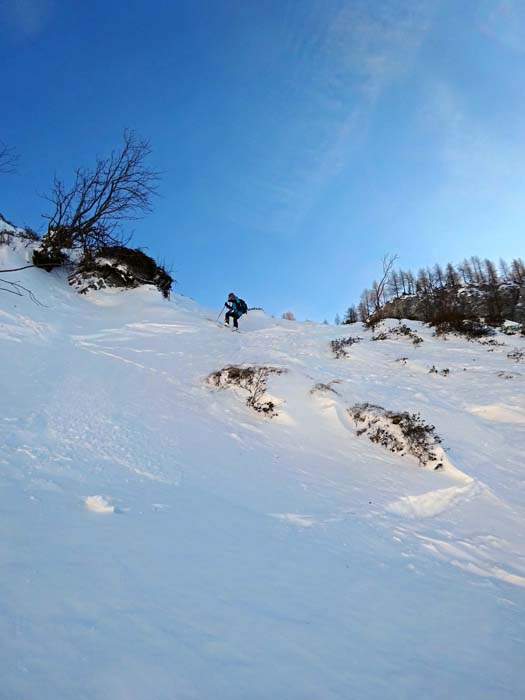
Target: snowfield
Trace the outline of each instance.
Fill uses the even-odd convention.
[[[421,344],[399,335],[376,341],[361,325],[337,326],[276,320],[257,310],[241,318],[239,335],[212,321],[218,314],[178,295],[167,301],[151,286],[131,291],[101,291],[81,296],[68,287],[63,274],[31,269],[9,275],[32,290],[41,304],[1,291],[0,296],[1,413],[0,418],[0,700],[444,700],[522,700],[525,695],[525,361],[506,355],[525,348],[525,338],[498,334],[494,346],[457,337],[437,338],[423,324],[405,321],[423,340]],[[420,466],[416,458],[392,453],[358,433],[347,408],[364,403],[422,415],[441,438],[443,469]],[[278,414],[271,418],[246,406],[247,391],[237,387],[214,388],[205,378],[231,364],[280,368],[287,371],[268,375],[267,396]],[[26,252],[0,245],[0,269],[24,265]],[[330,340],[349,335],[363,338],[337,360],[330,348]],[[387,330],[399,324],[393,320],[377,330]]]

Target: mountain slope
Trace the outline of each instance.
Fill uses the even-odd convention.
[[[271,319],[259,311],[247,314],[237,335],[211,321],[218,314],[180,296],[167,303],[154,288],[76,295],[59,274],[27,269],[15,277],[34,292],[42,306],[9,294],[0,295],[0,359],[2,366],[0,441],[2,656],[0,698],[252,699],[443,698],[521,698],[525,682],[522,659],[525,636],[525,507],[523,495],[523,445],[525,441],[524,362],[506,356],[525,347],[523,337],[496,337],[507,345],[483,345],[458,338],[432,338],[431,329],[409,322],[423,340],[417,347],[405,336],[375,342],[358,324],[343,331],[364,338],[341,359],[334,358],[329,344],[343,329]],[[434,471],[358,436],[347,408],[365,401],[396,411],[420,412],[443,439],[445,469]],[[279,415],[270,419],[248,408],[242,389],[214,389],[205,378],[228,364],[270,365],[287,371],[269,377],[268,389]],[[0,268],[23,265],[23,252],[0,246]],[[428,372],[431,367],[450,370],[448,376]],[[332,391],[311,389],[334,382]]]

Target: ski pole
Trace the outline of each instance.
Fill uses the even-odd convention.
[[[225,307],[225,306],[224,304],[220,312],[218,317],[217,318],[217,322],[218,322],[222,314]]]

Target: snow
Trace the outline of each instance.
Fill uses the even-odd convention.
[[[404,496],[395,502],[387,506],[387,511],[409,518],[431,518],[443,513],[456,505],[463,500],[469,499],[479,494],[480,486],[472,480],[465,486],[450,487],[443,489],[438,489],[417,495],[413,496]]]
[[[23,233],[23,229],[18,228],[9,223],[0,215],[0,233],[4,232],[10,234]]]
[[[404,336],[373,342],[358,323],[354,327],[292,322],[252,312],[241,319],[239,335],[210,321],[218,314],[178,295],[168,302],[152,287],[75,294],[61,273],[30,269],[12,276],[32,290],[41,304],[5,293],[0,296],[0,359],[2,370],[0,429],[0,640],[0,698],[49,698],[152,700],[223,699],[349,700],[443,699],[502,700],[524,698],[525,622],[524,376],[520,364],[506,357],[510,348],[525,349],[524,338],[496,335],[505,346],[489,347],[457,337],[434,338],[429,327],[406,321],[425,341],[416,347]],[[437,471],[419,466],[415,458],[394,454],[358,435],[347,408],[366,401],[393,411],[419,412],[442,439],[444,469]],[[212,387],[205,378],[229,364],[273,366],[288,370],[268,377],[268,392],[279,414],[271,419],[248,408],[244,392]],[[344,334],[364,337],[343,359],[334,359],[328,343]],[[0,246],[0,269],[25,263],[27,252]],[[335,381],[336,393],[310,390]],[[448,377],[428,372],[431,367],[451,369]]]
[[[111,513],[115,512],[115,508],[109,503],[107,499],[100,495],[96,495],[92,496],[87,496],[85,499],[85,504],[88,510],[99,513]]]
[[[507,406],[500,404],[493,404],[491,405],[484,405],[467,407],[466,410],[483,417],[488,420],[498,422],[504,422],[521,424],[525,424],[525,411],[522,407],[516,406]]]

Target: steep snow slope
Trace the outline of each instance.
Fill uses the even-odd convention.
[[[506,357],[514,347],[525,350],[523,338],[497,336],[506,346],[487,346],[457,338],[433,339],[430,329],[408,322],[425,341],[417,348],[405,337],[374,342],[360,327],[338,327],[276,320],[254,311],[242,320],[240,335],[209,321],[218,314],[180,296],[167,303],[153,288],[77,296],[58,274],[29,270],[11,276],[32,289],[43,306],[7,293],[0,294],[0,358],[2,373],[0,428],[0,699],[10,699],[277,699],[295,700],[445,698],[522,699],[525,689],[525,521],[523,446],[525,442],[524,363]],[[357,436],[346,408],[362,401],[422,414],[444,440],[445,470],[433,471]],[[271,420],[247,407],[241,391],[215,389],[204,381],[211,372],[231,363],[267,364],[289,370],[268,380],[279,414]],[[344,359],[334,359],[328,342],[344,333],[363,336]],[[16,267],[24,258],[0,246],[0,267]],[[315,384],[333,382],[336,392],[310,392]],[[428,372],[431,366],[451,369],[448,377]]]

